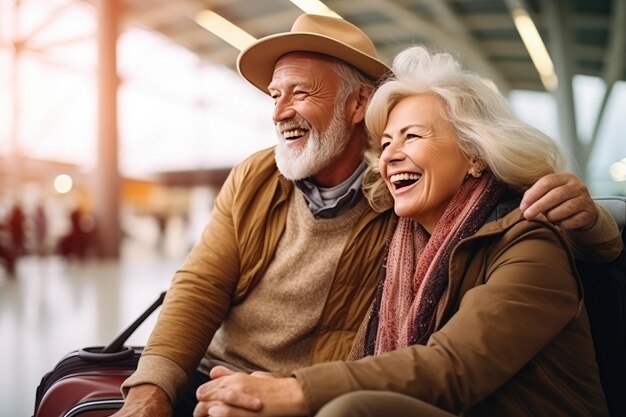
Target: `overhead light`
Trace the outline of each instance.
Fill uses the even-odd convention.
[[[72,177],[66,174],[60,174],[55,177],[54,182],[54,189],[60,194],[64,194],[69,193],[72,189],[74,184],[73,183]]]
[[[213,33],[239,50],[243,50],[244,49],[256,40],[256,38],[221,16],[210,10],[205,10],[198,13],[195,17],[195,21],[205,29]]]
[[[619,182],[622,181],[626,181],[626,158],[625,158],[620,161],[613,163],[610,168],[610,174],[612,179]]]
[[[294,4],[306,13],[328,16],[340,18],[342,17],[339,15],[319,0],[289,0]]]
[[[549,91],[555,91],[558,85],[558,79],[555,73],[553,63],[534,23],[526,11],[522,8],[515,8],[511,12],[515,25],[530,56],[541,78],[544,87]]]

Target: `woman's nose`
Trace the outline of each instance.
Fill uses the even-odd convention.
[[[403,159],[404,155],[401,144],[398,143],[398,141],[390,141],[387,145],[383,150],[381,154],[381,160],[388,164]]]

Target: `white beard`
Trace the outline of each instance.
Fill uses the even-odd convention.
[[[277,166],[282,175],[291,180],[298,180],[312,176],[330,164],[340,154],[344,151],[349,141],[348,127],[345,117],[345,102],[335,105],[333,118],[328,128],[321,133],[311,127],[307,121],[299,116],[285,122],[281,122],[280,126],[284,127],[286,123],[293,127],[301,127],[309,130],[309,136],[304,147],[289,146],[289,141],[285,140],[279,130],[279,125],[277,125],[278,144],[275,150],[275,158]]]

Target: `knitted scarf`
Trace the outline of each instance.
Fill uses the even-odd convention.
[[[365,334],[365,354],[378,354],[414,344],[424,344],[437,327],[441,318],[448,285],[448,270],[451,251],[460,240],[476,233],[497,203],[505,188],[488,170],[479,178],[469,177],[462,185],[459,192],[453,197],[430,237],[420,224],[409,218],[400,218],[391,240],[383,272],[383,276],[379,284],[372,311]]]

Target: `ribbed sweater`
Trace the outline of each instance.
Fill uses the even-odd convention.
[[[215,334],[207,352],[212,357],[246,371],[263,370],[282,375],[289,375],[294,369],[310,365],[315,332],[332,283],[345,241],[354,224],[368,206],[364,198],[353,208],[332,219],[316,219],[308,208],[302,193],[298,191],[291,194],[285,231],[277,247],[275,257],[257,286],[240,304],[233,306],[224,322]],[[203,360],[202,368],[211,367],[211,362]]]

